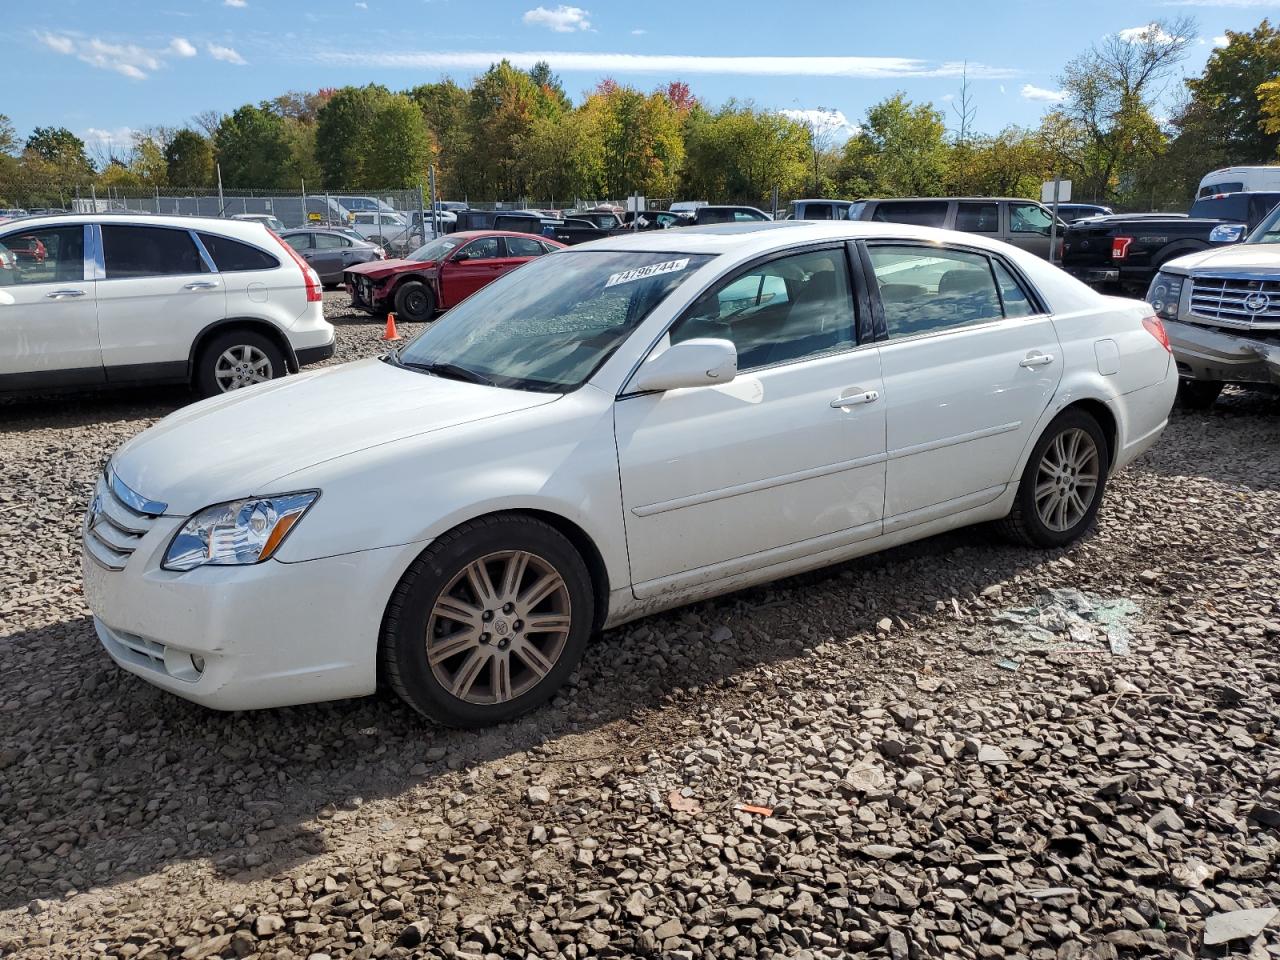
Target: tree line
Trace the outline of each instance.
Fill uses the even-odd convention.
[[[503,60],[464,86],[448,78],[398,91],[376,84],[288,93],[223,114],[206,111],[182,129],[156,127],[137,134],[128,149],[91,151],[66,128],[40,127],[20,143],[7,119],[0,115],[0,202],[35,196],[41,183],[136,191],[212,188],[219,167],[226,188],[368,190],[414,189],[435,166],[441,196],[475,201],[644,195],[760,203],[776,187],[783,196],[1037,195],[1041,183],[1057,174],[1074,181],[1074,198],[1137,208],[1186,203],[1204,171],[1227,164],[1275,162],[1280,154],[1280,32],[1264,19],[1252,32],[1228,32],[1201,72],[1173,87],[1176,71],[1198,36],[1195,21],[1181,18],[1106,37],[1064,66],[1052,104],[1035,128],[1011,126],[994,133],[975,132],[981,108],[966,80],[946,110],[896,94],[872,106],[843,144],[822,111],[797,116],[734,100],[712,107],[679,80],[648,91],[606,79],[575,103],[546,62],[525,71]],[[1171,117],[1156,113],[1176,93]]]

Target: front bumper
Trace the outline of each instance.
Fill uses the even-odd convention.
[[[344,285],[354,307],[370,313],[376,312],[378,308],[381,284],[368,279],[362,275],[354,274],[346,274],[344,278]]]
[[[160,569],[162,554],[182,518],[160,517],[121,571],[109,570],[86,553],[82,562],[85,595],[102,645],[118,666],[176,695],[213,709],[236,710],[276,707],[366,695],[376,690],[376,653],[385,604],[400,576],[424,545],[412,544],[294,563],[272,560],[252,566],[199,568],[182,574]]]
[[[1180,375],[1190,379],[1238,383],[1265,384],[1280,387],[1280,340],[1265,340],[1225,332],[1182,321],[1164,321]]]

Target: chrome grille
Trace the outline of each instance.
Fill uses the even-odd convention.
[[[108,471],[98,481],[84,524],[84,548],[96,562],[111,570],[123,570],[141,540],[150,530],[167,505],[147,500],[132,491]]]
[[[1190,306],[1191,313],[1197,317],[1213,321],[1224,326],[1263,329],[1280,328],[1280,279],[1270,280],[1227,277],[1213,277],[1197,276],[1192,279]]]

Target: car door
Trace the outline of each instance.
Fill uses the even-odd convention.
[[[338,234],[316,233],[313,238],[314,243],[313,258],[310,262],[324,283],[334,283],[341,279],[342,271],[349,261],[352,244],[349,239]]]
[[[698,298],[654,349],[698,336],[730,339],[738,349],[739,374],[730,384],[623,396],[615,403],[615,425],[626,533],[635,596],[643,598],[841,547],[879,534],[883,507],[885,425],[879,360],[874,346],[857,346],[852,288],[843,246],[829,246],[776,256],[734,272]]]
[[[500,273],[505,273],[522,265],[531,259],[545,255],[548,249],[541,241],[533,237],[523,236],[507,236],[502,238],[504,251],[504,256],[503,260],[504,268]]]
[[[1053,218],[1051,213],[1038,203],[1026,201],[1011,201],[1006,204],[1008,222],[1006,240],[1010,243],[1045,259],[1049,259]]]
[[[0,247],[27,237],[44,245],[44,261],[22,260],[13,271],[0,271],[0,391],[102,383],[104,378],[98,328],[93,227],[77,224],[0,230]]]
[[[447,258],[441,269],[441,291],[442,307],[454,306],[498,276],[503,270],[501,240],[495,235],[474,239],[456,250]]]
[[[1052,398],[1062,374],[1061,349],[1051,319],[1003,261],[982,251],[903,241],[868,241],[864,246],[866,267],[874,279],[873,300],[877,315],[880,361],[883,373],[888,465],[886,479],[885,533],[995,500],[1009,480],[1038,420]]]
[[[97,227],[101,240],[103,277],[98,284],[98,310],[103,362],[109,382],[186,376],[192,343],[203,329],[226,318],[226,296],[223,279],[201,252],[190,230],[175,227],[105,222]]]

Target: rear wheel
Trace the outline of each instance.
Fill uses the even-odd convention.
[[[592,627],[595,597],[587,567],[573,545],[552,526],[531,517],[508,515],[469,521],[432,543],[406,573],[387,607],[380,649],[381,671],[398,695],[422,714],[455,727],[478,727],[508,720],[550,699],[580,660]]]
[[[1011,513],[1003,522],[1003,530],[1014,539],[1031,546],[1058,547],[1073,542],[1093,524],[1104,494],[1109,463],[1106,439],[1100,426],[1092,416],[1081,410],[1066,410],[1051,423],[1034,447],[1023,473]]]
[[[395,312],[400,319],[412,322],[425,322],[431,319],[435,311],[434,298],[426,284],[420,281],[410,281],[401,285],[397,290],[395,296]]]
[[[1223,382],[1207,380],[1195,380],[1183,378],[1179,382],[1177,398],[1180,407],[1189,410],[1203,410],[1208,408],[1216,401],[1224,386]]]
[[[205,345],[197,358],[193,384],[202,397],[208,397],[268,381],[288,373],[284,355],[276,344],[264,334],[248,329],[235,329],[216,335]]]

